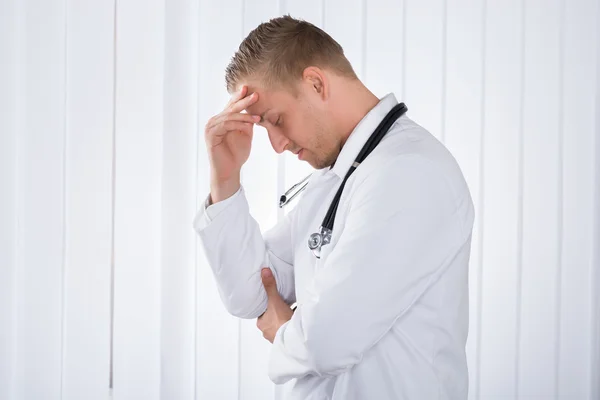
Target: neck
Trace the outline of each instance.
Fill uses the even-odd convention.
[[[335,101],[341,106],[338,109],[338,128],[340,144],[340,148],[342,147],[357,125],[379,102],[379,98],[375,95],[359,81],[351,84],[346,83],[345,89],[340,94],[340,98]]]

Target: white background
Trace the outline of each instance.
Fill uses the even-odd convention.
[[[113,399],[273,399],[276,391],[265,374],[269,347],[252,321],[241,321],[226,314],[219,300],[214,281],[192,228],[192,219],[208,192],[208,167],[203,135],[205,121],[225,104],[224,68],[241,40],[256,24],[286,12],[323,27],[341,43],[360,77],[380,97],[391,91],[409,107],[409,115],[443,141],[457,158],[465,174],[476,205],[477,216],[470,271],[470,328],[468,350],[471,399],[600,399],[600,311],[600,0],[223,0],[111,0],[0,0],[0,399],[108,399],[112,363]],[[288,155],[276,156],[263,130],[257,128],[251,158],[242,172],[253,215],[265,230],[282,217],[275,204],[279,194],[311,170]]]

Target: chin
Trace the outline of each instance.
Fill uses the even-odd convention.
[[[303,160],[313,167],[314,169],[318,170],[326,168],[332,166],[335,160],[335,157],[328,156],[322,157],[316,156],[315,153],[304,150]]]
[[[307,160],[308,163],[314,168],[318,170],[323,169],[328,167],[333,164],[332,163],[322,162],[310,160],[311,161]]]
[[[333,160],[327,159],[323,159],[311,160],[309,161],[310,165],[314,167],[316,169],[322,169],[327,168],[333,165],[335,160],[335,157]]]

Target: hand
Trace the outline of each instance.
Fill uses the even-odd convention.
[[[210,118],[205,127],[205,138],[211,166],[211,179],[218,182],[227,181],[239,175],[242,166],[247,160],[250,154],[254,123],[258,123],[261,117],[247,114],[241,112],[258,100],[258,93],[253,93],[246,97],[247,86],[243,86],[240,91],[234,94],[222,112]]]
[[[270,342],[273,343],[276,333],[281,326],[292,318],[293,312],[289,305],[282,299],[277,290],[276,282],[271,270],[268,268],[263,268],[261,272],[262,281],[268,297],[267,310],[257,319],[257,327],[263,332],[263,336]]]

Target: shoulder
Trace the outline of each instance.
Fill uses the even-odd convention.
[[[425,216],[429,218],[445,218],[451,215],[458,217],[462,224],[469,226],[472,222],[474,214],[472,199],[469,190],[459,166],[454,158],[441,142],[425,129],[405,117],[396,123],[384,139],[356,170],[347,183],[348,189],[349,213],[357,212],[364,218],[376,217],[381,220],[391,218],[398,213],[408,213]]]
[[[458,201],[466,196],[470,196],[469,190],[459,165],[448,149],[427,130],[404,115],[395,123],[381,142],[356,170],[352,185],[355,191],[362,187],[367,190],[379,190],[385,192],[394,192],[411,189],[416,195],[434,191],[444,195],[445,200]]]

